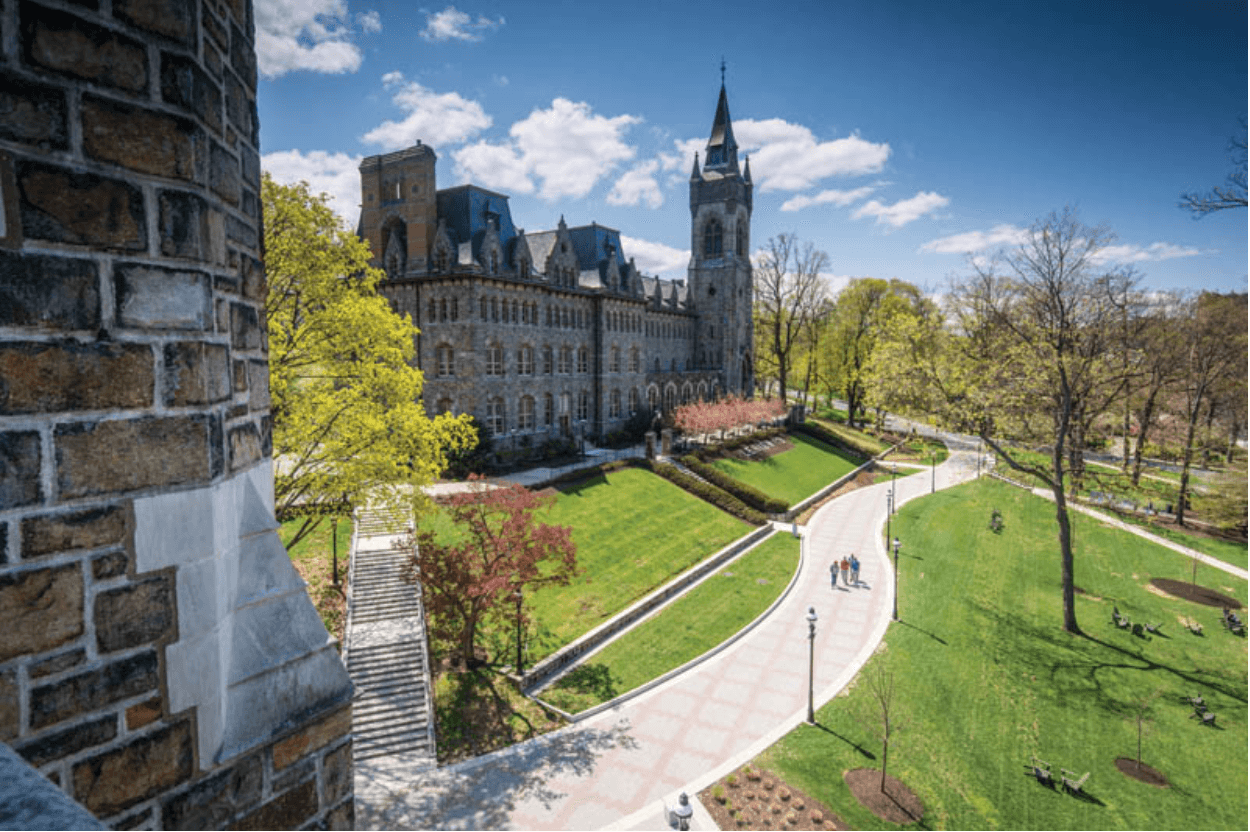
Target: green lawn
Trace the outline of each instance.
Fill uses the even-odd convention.
[[[843,439],[851,447],[863,451],[866,456],[874,456],[888,449],[892,445],[875,436],[855,428],[821,418],[817,418],[813,420],[818,422],[821,426]]]
[[[1245,829],[1247,825],[1247,642],[1220,627],[1220,610],[1154,594],[1146,588],[1152,576],[1188,579],[1186,558],[1075,513],[1077,617],[1087,637],[1072,636],[1061,630],[1060,574],[1053,504],[994,480],[983,480],[907,503],[893,522],[904,545],[900,579],[900,623],[890,625],[883,648],[869,664],[883,663],[895,673],[894,723],[905,723],[891,745],[888,770],[916,792],[926,806],[922,828],[993,829]],[[858,805],[841,778],[847,769],[881,767],[878,721],[862,672],[851,689],[819,710],[819,728],[801,726],[758,758],[756,764],[776,770],[859,829],[894,828]],[[1089,773],[1087,801],[1045,788],[1027,776],[1024,766],[1034,754],[1058,767]],[[1142,701],[1149,701],[1142,761],[1164,772],[1173,787],[1162,790],[1129,778],[1116,769],[1114,759],[1137,755],[1136,711]],[[1143,640],[1111,626],[1113,604],[1133,621],[1162,622],[1164,636]],[[1245,601],[1246,583],[1210,568],[1199,570],[1200,582]],[[1216,729],[1197,724],[1181,697],[1201,694],[1219,718]],[[1002,510],[1006,526],[997,536],[986,528],[992,507]],[[1203,638],[1180,628],[1182,616],[1197,619],[1207,630]]]
[[[342,639],[345,613],[345,593],[353,522],[348,518],[340,518],[337,528],[338,548],[338,576],[344,591],[334,588],[331,574],[333,565],[332,531],[333,527],[330,519],[323,520],[315,529],[288,552],[298,572],[308,585],[308,592],[326,627],[337,638]],[[299,518],[282,523],[279,532],[283,545],[292,538],[304,521]]]
[[[540,698],[572,714],[605,702],[660,676],[715,647],[747,625],[775,600],[788,584],[799,562],[799,541],[787,533],[778,532],[669,605],[663,611],[624,634],[595,655],[591,661],[561,678],[555,685],[539,693]]]
[[[759,461],[747,461],[725,457],[710,464],[738,480],[752,486],[769,495],[784,500],[792,506],[859,466],[863,461],[837,451],[824,443],[801,434],[792,433],[788,437],[795,446],[791,449]]]
[[[1145,518],[1127,514],[1116,514],[1120,519],[1141,527],[1159,536],[1209,555],[1230,564],[1244,568],[1248,567],[1247,543],[1215,539],[1185,532],[1172,527],[1150,522]]]

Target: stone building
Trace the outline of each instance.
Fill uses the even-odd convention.
[[[529,233],[514,225],[506,196],[471,184],[438,190],[435,181],[435,152],[425,144],[361,161],[362,205],[359,231],[387,276],[379,290],[420,327],[416,355],[425,375],[424,399],[429,412],[474,413],[492,434],[523,448],[557,436],[604,437],[623,428],[632,414],[648,409],[670,411],[681,403],[732,393],[749,396],[753,393],[750,240],[752,193],[749,160],[741,169],[723,84],[702,165],[696,154],[690,180],[691,258],[686,281],[667,281],[641,274],[625,251],[617,230],[593,224],[569,228],[562,217],[554,230]]]
[[[0,753],[0,826],[50,824],[22,783],[49,784],[115,828],[350,828],[352,821],[351,682],[278,537],[274,515],[261,239],[259,135],[251,0],[116,0],[101,4],[44,0],[5,0],[0,6],[0,334],[0,741],[17,753]]]

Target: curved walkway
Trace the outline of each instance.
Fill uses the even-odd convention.
[[[652,691],[584,722],[475,760],[437,770],[415,771],[398,760],[383,758],[358,762],[356,773],[356,824],[363,829],[539,829],[666,828],[662,806],[683,789],[691,794],[755,756],[806,718],[808,677],[807,608],[813,606],[819,617],[815,647],[815,683],[817,705],[833,698],[854,676],[876,649],[890,622],[893,598],[893,569],[882,542],[888,482],[849,493],[821,507],[805,530],[804,565],[795,589],[767,620],[734,646]],[[936,469],[938,487],[947,487],[975,476],[976,454],[962,450]],[[828,564],[853,552],[861,557],[861,588],[830,587]],[[900,503],[930,492],[929,470],[897,479]],[[698,813],[693,828],[710,828],[710,818]]]

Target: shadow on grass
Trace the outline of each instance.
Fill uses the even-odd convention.
[[[616,697],[619,693],[614,682],[609,668],[602,664],[585,664],[571,670],[559,679],[555,686],[575,693],[597,697],[602,702],[606,702]]]
[[[848,738],[843,736],[830,728],[818,722],[813,726],[845,743],[861,755],[867,759],[875,761],[877,759],[874,754]]]
[[[608,481],[605,475],[601,473],[597,473],[568,484],[558,486],[558,490],[564,494],[574,496],[582,496],[581,492],[597,486],[608,485]]]
[[[899,618],[898,623],[908,627],[918,632],[928,636],[944,646],[949,646],[947,641],[935,634],[919,627],[902,618]]]

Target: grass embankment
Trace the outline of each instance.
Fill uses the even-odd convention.
[[[334,637],[342,641],[346,606],[345,596],[352,530],[352,521],[348,518],[340,518],[337,528],[338,548],[338,573],[341,589],[334,587],[332,579],[333,549],[332,544],[332,521],[324,519],[313,531],[288,552],[298,572],[308,585],[307,590],[327,629]],[[284,546],[292,538],[304,521],[298,518],[281,524],[279,534]]]
[[[943,443],[919,436],[915,436],[906,441],[887,457],[886,461],[910,462],[928,464],[941,464],[949,457],[949,451]]]
[[[1220,627],[1220,610],[1158,595],[1147,586],[1152,576],[1188,580],[1190,563],[1178,554],[1074,512],[1076,610],[1085,638],[1061,631],[1060,571],[1053,504],[994,480],[983,480],[905,504],[893,524],[904,544],[900,567],[900,623],[891,625],[883,647],[868,665],[883,662],[895,673],[894,723],[904,724],[891,743],[888,771],[919,795],[925,806],[923,828],[1002,829],[1245,829],[1247,820],[1247,643]],[[877,819],[852,797],[841,775],[852,768],[880,768],[879,718],[862,673],[850,691],[819,710],[819,728],[801,726],[756,760],[839,813],[853,828],[899,828]],[[1034,753],[1054,766],[1090,774],[1084,800],[1048,789],[1027,775],[1025,767]],[[1116,757],[1136,758],[1136,713],[1148,702],[1141,761],[1161,771],[1173,785],[1163,790],[1126,777],[1115,766]],[[1203,566],[1199,582],[1246,602],[1247,583]],[[1110,624],[1113,605],[1133,621],[1162,623],[1164,636],[1141,639]],[[1217,728],[1201,726],[1181,698],[1201,694],[1218,717]],[[1006,525],[1000,535],[987,529],[992,508],[1001,510]],[[1204,625],[1206,636],[1194,636],[1179,625],[1182,618],[1193,618]]]
[[[824,443],[801,434],[792,433],[787,436],[794,446],[786,451],[758,460],[747,461],[734,458],[723,458],[710,463],[717,469],[771,496],[782,499],[792,506],[856,468],[862,461],[841,452]]]
[[[763,612],[785,590],[799,562],[799,541],[787,533],[778,533],[759,544],[652,617],[613,641],[585,664],[562,677],[557,683],[538,694],[541,698],[572,714],[612,699],[694,659],[731,637]]]
[[[850,447],[860,452],[866,457],[872,457],[886,450],[893,444],[871,433],[821,418],[814,418],[813,420],[837,436]]]

